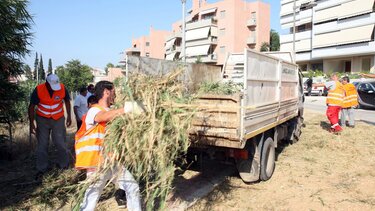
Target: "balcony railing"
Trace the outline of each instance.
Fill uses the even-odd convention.
[[[196,22],[186,24],[186,30],[190,30],[192,29],[204,27],[209,26],[214,26],[212,25],[216,26],[217,24],[217,20],[214,18],[209,18],[211,19],[200,20]]]
[[[256,44],[256,36],[255,35],[251,35],[251,36],[247,38],[247,44]]]
[[[258,25],[257,24],[256,18],[252,18],[247,21],[247,26],[250,27]]]

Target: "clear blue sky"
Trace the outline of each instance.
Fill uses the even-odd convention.
[[[117,64],[123,55],[120,53],[130,46],[132,37],[137,37],[148,34],[151,25],[156,29],[171,30],[171,24],[181,18],[181,0],[164,0],[160,1],[152,0],[67,0],[30,0],[29,11],[34,17],[34,24],[32,30],[34,33],[30,56],[26,57],[26,63],[33,67],[35,56],[35,52],[42,53],[45,70],[47,67],[49,58],[51,58],[53,63],[54,68],[59,65],[63,65],[68,61],[72,59],[78,59],[83,63],[93,67],[104,68],[107,63]],[[271,28],[281,32],[279,20],[280,0],[265,0],[263,1],[271,4]],[[187,0],[187,9],[191,8],[191,4],[192,0]],[[215,2],[215,0],[210,0],[207,2]]]

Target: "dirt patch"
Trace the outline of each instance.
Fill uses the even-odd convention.
[[[359,122],[355,128],[345,128],[341,135],[333,135],[324,129],[327,121],[324,115],[307,112],[305,116],[306,126],[298,143],[285,148],[278,158],[274,175],[269,181],[253,184],[244,184],[239,177],[231,177],[214,191],[195,205],[189,210],[375,210],[375,145],[374,126]]]

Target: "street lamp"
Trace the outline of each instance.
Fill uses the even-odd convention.
[[[186,62],[186,58],[185,53],[186,50],[185,47],[186,43],[185,32],[185,26],[186,22],[185,18],[186,12],[186,0],[181,0],[182,4],[182,58],[185,66]]]
[[[295,63],[296,61],[296,52],[295,45],[296,29],[296,9],[301,8],[296,6],[296,0],[294,0],[293,11],[293,59]],[[315,0],[313,0],[304,6],[306,6],[306,9],[311,9],[316,6],[317,6],[317,2],[316,4]],[[313,15],[312,13],[311,20],[312,24],[312,28],[313,28]],[[311,36],[311,41],[313,38],[313,33]],[[312,31],[312,29],[310,30]],[[312,48],[312,45],[311,46]]]

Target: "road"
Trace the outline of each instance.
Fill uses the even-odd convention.
[[[326,98],[322,96],[307,96],[305,99],[305,103],[304,105],[305,109],[319,112],[324,114],[326,110],[326,104],[325,102]],[[362,121],[371,124],[375,125],[375,110],[363,109],[356,109],[355,113],[355,117],[356,121]]]

